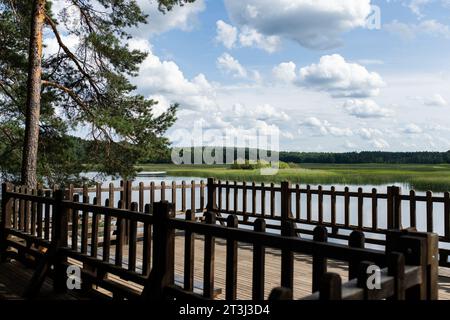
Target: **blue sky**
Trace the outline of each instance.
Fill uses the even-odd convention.
[[[304,151],[338,151],[384,150],[389,151],[450,150],[450,0],[198,0],[163,15],[156,8],[154,1],[137,0],[149,15],[149,23],[131,31],[134,37],[129,46],[148,51],[150,55],[142,65],[139,77],[133,80],[141,93],[160,102],[155,112],[164,111],[170,103],[177,102],[181,104],[177,124],[167,133],[175,145],[187,145],[192,139],[197,144],[218,142],[211,138],[201,140],[198,135],[192,136],[192,128],[198,124],[212,136],[231,132],[238,137],[250,136],[255,129],[264,135],[279,131],[280,149]],[[375,22],[380,17],[380,25],[368,28],[368,22]],[[379,7],[380,16],[374,14]]]

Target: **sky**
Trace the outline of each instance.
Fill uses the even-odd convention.
[[[200,0],[175,9],[164,15],[158,11],[154,1],[136,0],[150,17],[148,23],[130,31],[134,37],[129,42],[130,47],[145,50],[150,54],[141,66],[139,76],[131,80],[142,95],[160,101],[154,112],[162,112],[172,103],[180,103],[177,123],[166,133],[175,146],[185,146],[192,139],[197,144],[217,144],[216,137],[230,132],[239,138],[250,136],[255,131],[262,135],[279,133],[279,148],[283,150],[312,152],[383,151],[450,151],[450,0]],[[205,136],[201,140],[195,128],[202,127]]]

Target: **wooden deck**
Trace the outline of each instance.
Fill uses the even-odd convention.
[[[34,270],[25,268],[16,262],[0,264],[0,284],[4,284],[8,293],[12,294],[11,298],[21,295]],[[244,244],[239,244],[238,255],[237,299],[252,300],[252,247]],[[310,256],[300,255],[295,255],[294,270],[294,298],[298,299],[311,294],[312,265]],[[266,249],[265,276],[265,298],[269,295],[271,289],[280,285],[281,256],[279,250]],[[225,241],[217,238],[215,249],[215,288],[222,289],[222,293],[217,296],[219,300],[225,298],[225,264],[226,250]],[[203,238],[197,235],[195,243],[194,276],[196,291],[201,293],[203,280]],[[184,264],[184,235],[177,235],[175,242],[175,277],[178,285],[182,281]],[[444,300],[450,300],[450,268],[440,268],[439,287],[439,299]],[[56,296],[52,293],[52,281],[47,278],[39,297],[43,299],[80,299],[77,295],[72,293]],[[347,281],[347,264],[336,261],[328,261],[328,271],[340,274],[343,282]],[[141,286],[120,279],[110,275],[111,279],[127,285],[137,291],[143,290]],[[137,244],[137,256],[142,258],[142,242]],[[124,269],[126,266],[127,246],[124,246]],[[115,247],[111,246],[111,263],[114,259]],[[137,272],[141,270],[141,259],[137,260]],[[101,249],[98,254],[101,256]]]
[[[0,263],[0,300],[5,299],[20,299],[33,274],[34,269],[26,268],[21,263],[14,261],[4,263]],[[80,296],[75,292],[70,292],[63,294],[56,294],[53,292],[52,279],[47,278],[43,284],[42,288],[38,297],[38,299],[51,300],[79,300]]]

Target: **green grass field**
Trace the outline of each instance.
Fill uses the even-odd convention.
[[[223,180],[253,181],[260,182],[277,182],[288,180],[293,183],[320,184],[341,184],[364,185],[378,185],[398,182],[410,184],[412,188],[421,191],[432,190],[430,191],[441,192],[450,190],[450,164],[437,165],[373,164],[305,164],[297,165],[288,169],[280,169],[277,175],[271,176],[262,176],[259,170],[233,170],[226,166],[188,165],[156,164],[154,165],[144,165],[139,167],[145,171],[167,171],[168,175],[179,176],[212,177]]]

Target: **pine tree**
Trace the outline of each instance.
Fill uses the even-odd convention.
[[[135,93],[135,88],[128,79],[138,74],[140,63],[146,58],[146,52],[130,49],[127,42],[131,37],[129,30],[147,21],[147,17],[141,10],[135,0],[67,0],[68,5],[57,16],[52,9],[52,0],[0,0],[0,102],[2,106],[0,113],[0,157],[3,176],[9,178],[21,176],[21,181],[24,185],[35,186],[38,180],[51,180],[58,175],[62,180],[77,176],[84,168],[81,162],[87,160],[76,156],[77,147],[68,135],[71,130],[89,129],[89,163],[96,164],[95,169],[100,172],[128,177],[133,175],[136,162],[166,149],[169,141],[163,137],[164,132],[174,123],[177,104],[172,105],[163,115],[155,117],[152,109],[157,102]],[[43,57],[44,33],[56,38],[59,48],[57,53]],[[159,8],[162,12],[195,0],[158,0]],[[76,48],[69,46],[65,41],[71,37],[77,40]],[[22,163],[20,175],[18,165],[21,157]]]

